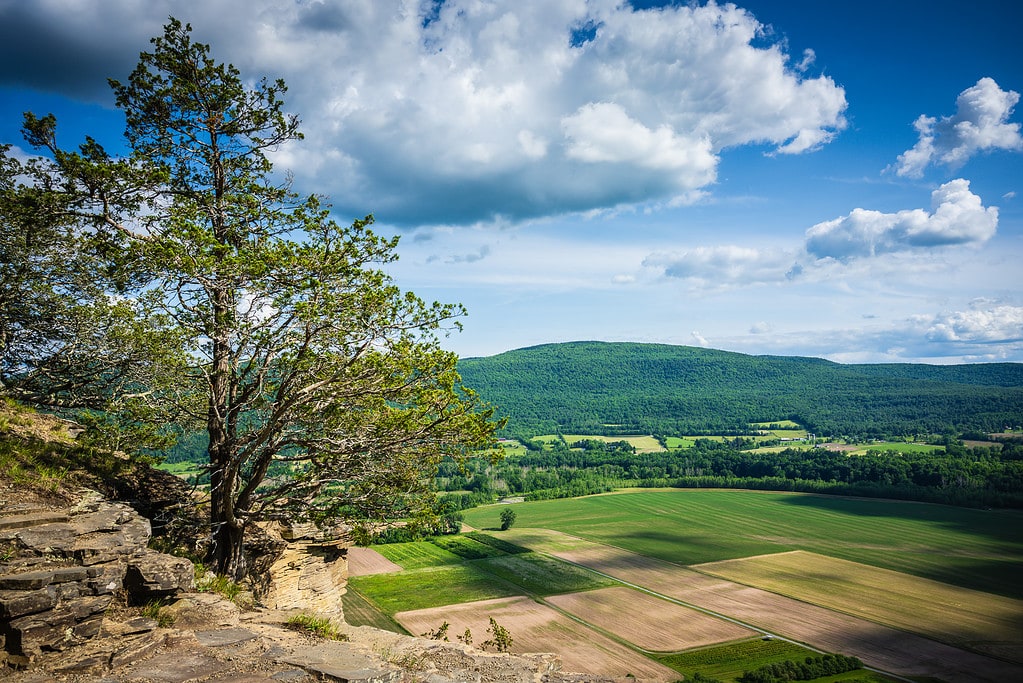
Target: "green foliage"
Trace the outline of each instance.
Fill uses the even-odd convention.
[[[349,637],[344,633],[340,631],[336,624],[329,619],[304,613],[302,613],[289,617],[285,624],[290,628],[306,632],[321,638],[338,641],[348,641]]]
[[[546,447],[493,464],[479,462],[468,465],[464,476],[454,475],[450,465],[441,463],[439,487],[474,486],[489,490],[502,487],[531,501],[601,493],[625,486],[693,488],[743,488],[892,498],[978,507],[1023,507],[1023,444],[1007,442],[991,447],[968,448],[953,439],[943,438],[934,444],[866,444],[851,458],[849,453],[821,448],[750,449],[755,445],[751,439],[739,438],[697,438],[691,446],[664,451],[641,453],[597,440],[589,440],[587,448],[570,448],[556,440]]]
[[[746,671],[790,659],[800,659],[807,656],[815,656],[815,652],[790,642],[777,639],[756,639],[693,650],[676,654],[658,656],[658,660],[677,671],[686,675],[686,680],[699,680],[689,678],[698,673],[709,679],[734,680]]]
[[[36,265],[0,272],[0,341],[2,390],[102,410],[105,445],[131,427],[176,423],[184,434],[204,430],[208,464],[212,561],[218,573],[240,579],[245,573],[244,534],[257,520],[280,516],[320,522],[433,518],[432,476],[442,457],[465,460],[493,443],[493,412],[460,381],[456,356],[440,348],[440,334],[458,326],[462,306],[426,302],[399,289],[382,268],[396,259],[397,240],[373,233],[371,216],[342,227],[316,196],[301,196],[279,182],[267,153],[301,139],[297,117],[285,112],[283,81],[245,80],[236,68],[215,61],[209,46],[191,41],[191,27],[171,18],[125,82],[111,81],[131,153],[125,160],[112,160],[92,138],[72,153],[57,145],[55,119],[25,115],[27,141],[51,158],[27,168],[35,182],[24,187],[15,180],[27,170],[0,150],[0,217],[4,222],[4,262]],[[19,319],[17,294],[28,287],[30,308]]]
[[[515,511],[509,508],[506,508],[501,512],[500,517],[501,523],[500,528],[502,531],[510,529],[513,526],[516,519],[516,515]]]
[[[862,668],[862,663],[858,658],[839,655],[828,654],[821,656],[808,656],[802,661],[787,660],[766,665],[745,673],[737,679],[741,683],[783,683],[787,681],[807,681],[852,671]]]
[[[508,432],[524,438],[546,433],[631,434],[657,434],[677,436],[748,431],[750,423],[793,420],[819,435],[877,436],[894,434],[943,433],[946,429],[995,431],[1016,423],[1023,412],[1023,364],[1000,363],[947,366],[907,365],[843,365],[818,359],[754,356],[681,346],[623,343],[580,342],[532,347],[483,358],[461,359],[459,369],[465,380],[509,416]]]
[[[493,617],[490,617],[487,632],[491,634],[491,637],[481,643],[481,647],[485,649],[492,646],[497,652],[507,652],[511,647],[513,643],[513,638],[508,630],[497,623]]]
[[[173,615],[163,610],[164,603],[158,600],[151,601],[142,606],[141,611],[142,616],[151,619],[156,622],[158,627],[163,628],[170,628],[174,623],[174,619]]]
[[[428,638],[434,640],[439,640],[448,641],[447,633],[450,626],[449,622],[445,621],[434,631],[428,631],[420,634],[420,637]]]
[[[243,587],[231,578],[214,572],[201,563],[194,563],[195,590],[199,592],[210,592],[218,594],[233,601],[242,593]]]
[[[60,149],[56,142],[56,120],[51,116],[40,118],[26,113],[24,132],[27,141],[43,155],[24,163],[8,156],[9,145],[0,145],[0,393],[42,407],[74,415],[81,409],[103,410],[114,420],[130,414],[146,414],[158,420],[168,414],[156,411],[151,399],[181,372],[183,357],[176,350],[177,336],[167,318],[156,309],[157,293],[132,290],[140,284],[122,235],[91,211],[104,202],[121,206],[133,203],[117,187],[126,177],[137,177],[128,163],[112,161],[95,141],[87,139],[75,153]],[[128,443],[141,447],[150,443],[136,436]]]

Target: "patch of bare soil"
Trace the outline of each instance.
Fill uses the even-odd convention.
[[[861,446],[850,444],[840,444],[836,443],[826,442],[824,443],[818,444],[818,447],[831,451],[840,452],[850,452],[861,448]]]
[[[755,636],[756,632],[733,623],[626,587],[614,587],[597,590],[556,596],[545,599],[551,604],[648,651],[673,652]]]
[[[513,597],[399,613],[394,618],[411,633],[418,634],[436,631],[444,622],[449,623],[448,638],[454,640],[469,629],[476,647],[491,636],[487,633],[490,617],[511,634],[513,641],[510,651],[514,653],[554,652],[563,660],[563,670],[596,675],[622,677],[630,675],[652,681],[673,681],[678,679],[677,673],[557,612],[526,597]]]
[[[402,571],[402,567],[392,562],[376,551],[370,548],[354,546],[348,549],[347,557],[348,563],[348,573],[350,577],[362,576],[375,574],[390,573]]]

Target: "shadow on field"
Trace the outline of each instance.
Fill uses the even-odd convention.
[[[868,525],[882,525],[885,519],[920,522],[937,530],[972,536],[978,539],[976,546],[949,547],[929,546],[907,537],[902,545],[898,540],[890,549],[872,548],[868,550],[888,553],[886,564],[895,570],[908,571],[919,576],[972,589],[1023,600],[1023,582],[1018,581],[1023,563],[1023,512],[1015,510],[983,510],[925,503],[813,495],[793,495],[779,498],[780,502],[796,506],[810,507],[823,511],[862,517]],[[899,562],[899,556],[913,556],[925,558],[922,562]],[[850,546],[848,559],[856,561],[857,548]]]

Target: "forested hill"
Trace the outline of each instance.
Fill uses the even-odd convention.
[[[508,431],[513,434],[572,433],[654,433],[667,435],[713,433],[746,428],[747,423],[791,419],[822,435],[862,436],[999,430],[1023,422],[1023,364],[1009,363],[936,366],[917,364],[846,365],[815,358],[750,355],[683,346],[629,343],[576,342],[529,347],[489,357],[461,359],[459,366],[464,382],[509,418]]]

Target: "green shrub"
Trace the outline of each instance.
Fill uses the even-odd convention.
[[[339,641],[348,641],[348,636],[340,631],[335,623],[326,618],[303,613],[290,617],[285,624],[290,628],[297,630],[303,631],[322,638]]]

